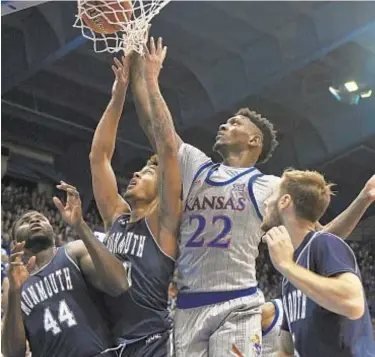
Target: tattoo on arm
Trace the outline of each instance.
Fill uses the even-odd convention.
[[[179,203],[181,187],[181,180],[177,156],[178,144],[172,117],[159,89],[156,88],[150,92],[150,105],[153,118],[151,122],[155,144],[159,158],[159,195],[160,199],[159,206],[159,215],[160,229],[164,228],[170,233],[175,234],[178,228],[180,214],[179,213]]]
[[[147,137],[154,151],[156,151],[156,146],[154,138],[153,130],[151,120],[152,120],[151,115],[151,110],[149,101],[147,97],[148,96],[144,96],[143,103],[143,105],[140,104],[140,100],[139,100],[135,97],[134,101],[139,120],[139,123],[143,131]]]

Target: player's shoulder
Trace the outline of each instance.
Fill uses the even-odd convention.
[[[329,232],[324,231],[320,231],[315,233],[310,242],[311,250],[318,252],[318,254],[323,253],[333,252],[337,254],[340,252],[345,252],[354,255],[354,253],[350,246],[341,238],[336,235]]]
[[[76,240],[66,244],[66,245],[60,248],[61,249],[65,250],[65,252],[68,258],[73,259],[76,264],[83,256],[87,254],[87,249],[85,245],[82,240]]]
[[[349,246],[343,239],[332,233],[324,231],[319,231],[314,234],[311,241],[311,245],[317,246],[328,247],[341,247],[347,249],[351,249]]]
[[[181,156],[190,156],[203,158],[209,160],[211,160],[204,152],[192,145],[184,142],[180,145],[178,153],[180,157]]]
[[[279,184],[281,180],[282,179],[278,176],[266,174],[260,175],[257,179],[258,182],[268,186],[275,186]]]
[[[259,175],[254,182],[255,188],[255,193],[262,196],[258,198],[262,201],[266,199],[275,192],[280,182],[281,178],[277,176],[273,175],[263,174],[265,175]]]

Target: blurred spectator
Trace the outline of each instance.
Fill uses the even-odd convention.
[[[1,229],[2,239],[2,247],[9,252],[10,236],[12,226],[15,219],[23,213],[28,210],[34,209],[44,214],[49,219],[55,230],[56,238],[56,245],[59,246],[63,245],[70,241],[77,239],[77,235],[70,227],[65,224],[57,210],[56,210],[51,198],[47,197],[45,193],[39,194],[36,189],[30,190],[30,188],[25,186],[17,186],[14,182],[6,186],[2,186],[2,225]],[[100,229],[102,224],[95,206],[92,204],[85,218],[87,223],[93,230]]]

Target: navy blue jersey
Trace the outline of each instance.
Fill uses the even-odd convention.
[[[296,357],[375,357],[375,348],[371,320],[366,301],[365,313],[360,319],[352,320],[325,309],[314,302],[284,278],[283,283],[283,295],[284,318],[282,329],[291,332],[294,341]],[[332,277],[341,273],[350,272],[360,277],[359,269],[353,252],[343,240],[329,233],[312,232],[308,234],[294,253],[294,260],[300,265],[322,276]]]
[[[87,285],[77,264],[67,253],[65,248],[59,248],[51,261],[38,271],[31,275],[22,288],[21,297],[21,308],[27,337],[29,341],[33,356],[42,357],[90,357],[95,356],[113,345],[107,325],[96,306],[96,296],[94,291]]]
[[[163,332],[171,327],[171,321],[168,308],[168,288],[173,276],[175,260],[163,253],[152,234],[145,218],[133,223],[129,222],[128,216],[122,215],[114,222],[104,243],[112,253],[128,265],[128,278],[131,283],[130,289],[116,298],[105,296],[106,305],[113,333],[117,342],[139,340],[153,334]]]

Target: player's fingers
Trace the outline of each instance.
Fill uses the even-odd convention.
[[[117,67],[117,69],[122,70],[122,66],[123,68],[122,64],[117,57],[114,57],[114,61]]]
[[[167,48],[168,50],[167,46],[164,46],[162,53],[162,61],[164,61],[166,57],[167,53]]]
[[[23,251],[25,243],[26,242],[19,242],[15,244],[11,251],[11,255],[21,251]]]
[[[113,64],[111,67],[111,68],[114,73],[116,78],[117,78],[118,74],[117,69]]]
[[[56,186],[56,187],[65,191],[70,188],[71,189],[77,190],[75,186],[65,183],[67,182],[61,181],[60,180],[60,184]]]
[[[79,199],[79,192],[76,190],[69,188],[68,187],[67,192],[68,196],[72,197],[76,199]]]
[[[150,53],[151,55],[155,54],[155,45],[154,38],[152,37],[150,37]]]
[[[148,58],[150,55],[149,49],[146,43],[143,47],[146,58]]]
[[[26,266],[27,269],[30,273],[31,271],[34,267],[36,262],[36,257],[34,256],[32,256],[29,260]]]
[[[269,236],[268,232],[263,238],[263,242],[265,243],[269,246],[273,243],[273,239],[272,238],[270,234]]]
[[[163,50],[163,42],[162,37],[159,37],[157,41],[157,51],[160,52]]]
[[[22,251],[20,252],[14,253],[10,255],[9,261],[12,262],[14,262],[18,261],[17,257],[18,258],[22,259],[22,257],[24,254],[24,252]]]
[[[24,265],[22,261],[18,262],[20,261],[15,261],[17,262],[13,262],[9,263],[10,267],[10,269],[14,267],[21,266],[23,266]]]
[[[64,210],[64,206],[60,199],[55,196],[54,198],[53,196],[53,202],[58,210],[61,212],[65,211]]]
[[[282,228],[282,226],[279,226],[275,227],[275,231],[278,235],[279,234],[283,233]]]
[[[277,227],[274,227],[268,231],[267,234],[268,235],[272,238],[272,240],[278,239],[277,238],[278,234]]]

